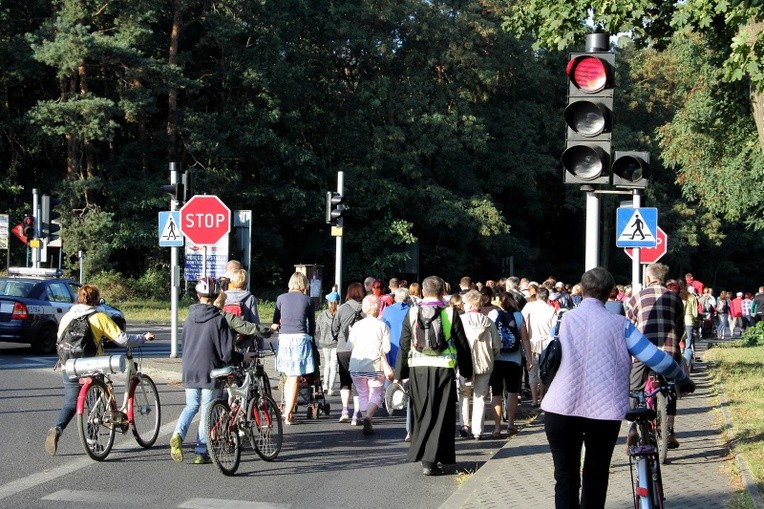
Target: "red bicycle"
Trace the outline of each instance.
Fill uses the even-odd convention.
[[[92,459],[102,461],[107,457],[113,446],[116,430],[124,434],[131,428],[138,444],[145,448],[151,447],[158,437],[161,420],[161,409],[159,395],[155,384],[149,376],[140,372],[137,364],[133,360],[132,347],[128,347],[125,355],[116,355],[68,360],[65,370],[69,373],[80,377],[81,388],[78,396],[76,415],[80,439],[85,450]],[[126,389],[122,405],[118,408],[110,374],[126,371]]]

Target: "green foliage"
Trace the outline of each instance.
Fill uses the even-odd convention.
[[[741,342],[746,346],[764,346],[764,322],[761,321],[752,327],[748,327],[743,333],[741,338]]]

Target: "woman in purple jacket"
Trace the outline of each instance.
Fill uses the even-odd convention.
[[[623,418],[629,409],[629,377],[632,355],[643,362],[652,370],[666,377],[675,379],[679,392],[693,392],[694,385],[681,368],[670,356],[658,349],[631,324],[626,317],[609,312],[604,305],[615,283],[612,276],[605,268],[597,267],[584,273],[581,279],[583,299],[579,307],[565,313],[560,326],[560,337],[562,356],[560,367],[542,403],[546,435],[553,455],[555,482],[555,505],[556,509],[585,507],[589,509],[605,507],[610,462]],[[581,446],[585,446],[582,483],[581,476]]]

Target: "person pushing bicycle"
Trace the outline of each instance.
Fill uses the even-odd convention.
[[[151,331],[143,334],[129,334],[121,330],[117,324],[106,314],[96,309],[100,302],[100,292],[96,286],[89,284],[85,284],[78,290],[77,301],[61,319],[57,334],[59,346],[62,342],[63,336],[71,329],[70,325],[76,320],[86,317],[91,334],[86,337],[87,344],[83,350],[81,357],[89,357],[103,355],[103,348],[101,344],[101,338],[106,338],[122,347],[132,347],[141,346],[144,342],[154,340],[155,336]],[[64,389],[64,403],[54,423],[47,433],[44,447],[48,455],[53,456],[57,453],[58,442],[64,430],[76,413],[77,398],[80,390],[80,385],[77,377],[70,377],[68,373],[62,370],[62,378]],[[57,368],[63,363],[59,362]]]

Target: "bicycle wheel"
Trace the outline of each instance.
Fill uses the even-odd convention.
[[[265,461],[273,461],[279,454],[282,446],[283,438],[283,425],[281,413],[275,401],[269,396],[265,395],[261,395],[257,400],[250,401],[250,408],[248,411],[253,421],[250,431],[252,434],[252,442],[258,455]]]
[[[78,430],[81,442],[87,454],[96,461],[103,461],[111,451],[115,437],[115,429],[113,424],[105,424],[111,420],[112,411],[110,395],[105,385],[99,381],[93,381],[87,389],[85,397],[83,411],[77,417]]]
[[[221,399],[213,402],[209,405],[205,418],[207,425],[207,440],[208,452],[213,462],[223,474],[229,476],[234,475],[240,465],[241,449],[238,426],[230,414],[230,409],[227,402]]]
[[[150,448],[155,442],[159,433],[161,421],[161,409],[159,395],[155,384],[149,376],[140,373],[133,381],[131,393],[128,404],[132,406],[132,430],[137,443],[144,448]]]
[[[667,401],[666,395],[662,393],[659,393],[655,395],[656,414],[655,423],[655,431],[656,445],[658,452],[660,463],[665,464],[667,459],[667,454],[668,448],[667,444],[669,431],[668,430]]]

